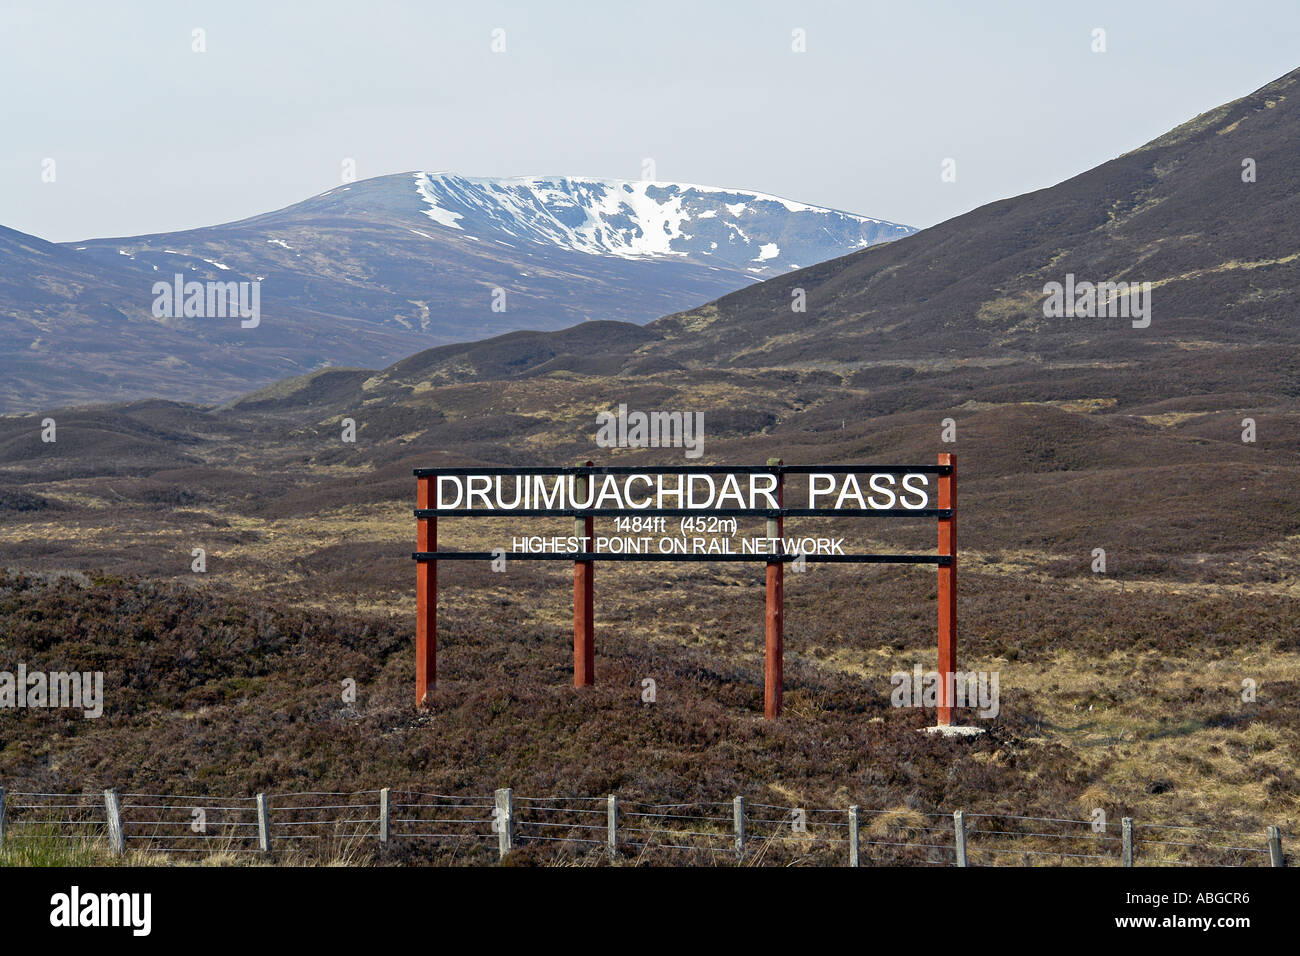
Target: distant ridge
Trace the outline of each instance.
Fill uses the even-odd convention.
[[[735,266],[763,278],[823,260],[829,248],[849,251],[910,234],[910,227],[750,191],[681,183],[564,177],[522,177],[511,179],[479,179],[444,173],[416,173],[418,191],[429,206],[423,212],[441,226],[462,231],[467,238],[538,243],[589,254],[633,258],[673,257]]]
[[[908,227],[743,190],[666,183],[558,177],[491,179],[410,172],[343,185],[282,210],[227,224],[174,233],[54,244],[10,230],[0,231],[0,341],[4,342],[0,411],[149,396],[207,402],[229,398],[280,378],[331,366],[383,365],[430,345],[472,340],[520,329],[560,329],[586,320],[648,321],[774,275],[911,233]],[[151,311],[154,283],[178,276],[188,281],[259,282],[262,320],[253,331],[202,318],[156,318]]]

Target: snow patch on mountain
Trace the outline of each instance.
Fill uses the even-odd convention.
[[[424,172],[413,174],[423,216],[470,239],[488,239],[509,246],[532,243],[593,255],[635,259],[674,257],[705,262],[720,258],[753,272],[752,263],[760,263],[760,273],[773,274],[793,268],[793,261],[822,261],[868,245],[903,237],[915,230],[895,223],[804,204],[763,193],[681,183],[559,177],[479,178]]]
[[[425,214],[435,221],[442,225],[459,230],[463,230],[461,226],[457,224],[457,220],[465,217],[461,214],[439,207],[437,198],[426,190],[426,185],[417,178],[417,189],[422,197],[428,204],[428,208],[424,210]]]

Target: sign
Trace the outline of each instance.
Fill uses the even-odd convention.
[[[904,466],[907,470],[894,469],[844,473],[789,467],[782,471],[691,468],[674,470],[594,468],[572,469],[488,469],[477,473],[445,472],[441,469],[418,470],[417,476],[435,478],[438,516],[469,516],[494,511],[533,516],[590,513],[601,516],[623,516],[632,514],[677,515],[701,511],[725,515],[767,515],[774,512],[804,515],[837,515],[844,511],[867,510],[916,516],[934,513],[928,506],[932,488],[929,473],[936,467]],[[776,497],[782,474],[805,473],[809,476],[802,508],[783,510]]]
[[[939,673],[952,674],[956,665],[956,455],[943,454],[936,465],[787,465],[773,458],[766,466],[691,466],[668,468],[613,466],[458,468],[415,469],[417,481],[417,631],[416,696],[421,707],[436,684],[436,567],[441,560],[573,560],[575,568],[575,687],[594,684],[593,578],[596,561],[763,561],[767,566],[767,649],[765,716],[780,715],[783,671],[783,569],[790,562],[934,564],[939,572]],[[840,537],[784,537],[785,518],[938,518],[938,549],[926,554],[847,552]],[[438,550],[437,523],[440,518],[518,518],[573,517],[573,535],[511,534],[511,548],[484,552]],[[709,536],[711,530],[735,530],[735,518],[765,517],[767,534],[733,541]],[[595,535],[594,520],[614,518],[615,534]],[[939,724],[951,723],[951,699],[939,702]],[[786,482],[786,476],[807,476],[797,487]],[[786,507],[788,490],[798,499],[795,507]]]

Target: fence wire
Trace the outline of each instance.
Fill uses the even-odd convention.
[[[399,850],[405,861],[491,862],[507,851],[520,851],[540,859],[624,860],[655,863],[736,862],[748,865],[843,865],[855,856],[859,866],[957,865],[963,849],[967,865],[1121,865],[1126,851],[1120,822],[965,811],[960,834],[953,813],[910,809],[798,807],[743,801],[656,804],[608,796],[514,795],[507,791],[471,796],[401,790],[353,792],[308,791],[264,794],[264,814],[256,796],[182,795],[125,792],[116,795],[123,849],[211,857],[283,850],[333,860],[357,860]],[[1128,849],[1134,865],[1275,866],[1279,848],[1264,830],[1133,821]],[[113,841],[109,805],[104,792],[62,793],[0,790],[0,840],[16,846],[31,840]]]

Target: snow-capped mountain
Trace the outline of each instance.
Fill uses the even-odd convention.
[[[0,411],[67,401],[116,400],[148,394],[211,401],[323,366],[381,366],[425,348],[526,329],[555,330],[593,319],[641,323],[697,305],[798,266],[807,266],[912,232],[907,227],[747,191],[679,184],[572,178],[476,179],[452,175],[410,172],[345,184],[287,208],[239,221],[181,232],[56,244],[9,231],[0,236],[0,372]],[[261,318],[253,329],[219,318],[157,317],[153,310],[156,283],[173,283],[178,274],[185,280],[258,283]]]
[[[680,183],[558,177],[525,177],[509,179],[470,178],[446,173],[419,173],[414,176],[417,191],[427,204],[423,213],[440,226],[462,232],[466,238],[547,245],[583,253],[632,259],[672,257],[732,265],[754,275],[765,276],[819,262],[873,244],[905,236],[915,230],[895,223],[804,204],[762,193]]]

